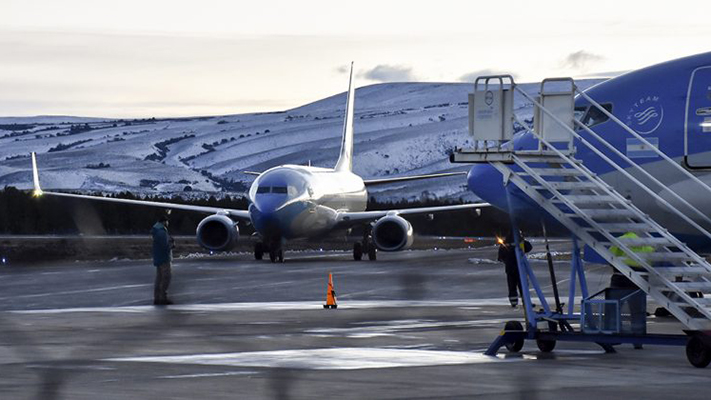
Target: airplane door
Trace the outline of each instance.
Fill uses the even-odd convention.
[[[693,72],[690,81],[686,109],[685,134],[685,162],[688,168],[711,168],[711,66],[699,67]]]

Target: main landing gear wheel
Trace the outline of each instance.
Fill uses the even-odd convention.
[[[688,361],[695,367],[700,368],[706,368],[711,362],[711,347],[705,343],[703,339],[697,335],[693,335],[688,341],[686,347],[686,353]]]
[[[261,260],[263,259],[264,251],[264,246],[262,242],[256,242],[254,246],[254,254],[255,260]]]
[[[368,247],[368,257],[370,261],[375,261],[377,258],[377,249],[371,242]]]
[[[514,353],[518,352],[523,348],[524,342],[524,338],[520,338],[512,342],[506,343],[505,346],[509,352],[513,352]],[[523,327],[520,322],[516,321],[507,321],[504,328],[507,331],[523,331]]]
[[[277,253],[278,262],[280,263],[284,263],[284,254],[283,249],[279,249]]]
[[[355,261],[361,261],[363,254],[363,247],[361,243],[359,242],[355,242],[354,244],[353,253],[353,257]]]

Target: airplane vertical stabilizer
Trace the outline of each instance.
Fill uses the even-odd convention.
[[[349,87],[348,91],[343,133],[341,150],[339,158],[334,169],[338,171],[352,171],[353,139],[353,129],[354,107],[354,88],[352,83],[353,73],[353,63],[351,63],[351,68],[349,82]]]

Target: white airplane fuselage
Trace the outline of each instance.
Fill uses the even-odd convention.
[[[365,211],[367,203],[368,195],[362,178],[349,171],[341,171],[325,168],[291,165],[284,165],[267,170],[254,181],[249,192],[249,211],[251,222],[261,237],[267,241],[285,239],[317,237],[331,230],[336,225],[338,213],[346,211],[352,212]]]

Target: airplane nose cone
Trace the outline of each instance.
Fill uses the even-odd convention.
[[[284,206],[287,200],[286,198],[279,196],[265,196],[261,198],[255,199],[253,203],[259,212],[266,215],[269,214],[273,214]]]
[[[284,202],[280,201],[264,200],[260,199],[257,203],[256,200],[249,208],[252,222],[256,230],[264,236],[280,236],[282,229],[282,213]]]
[[[505,204],[505,190],[503,184],[503,178],[500,172],[490,165],[483,164],[479,164],[472,167],[468,174],[467,179],[468,189],[483,200],[493,204]]]

